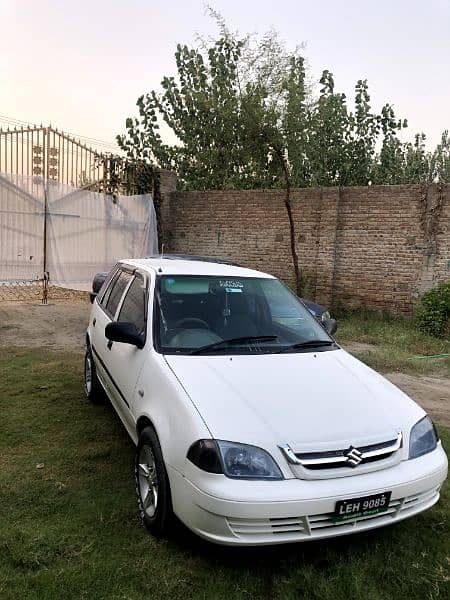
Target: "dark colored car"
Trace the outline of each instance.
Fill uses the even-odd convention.
[[[302,301],[307,308],[313,316],[320,321],[331,318],[330,314],[328,309],[322,305],[306,299],[301,298]]]

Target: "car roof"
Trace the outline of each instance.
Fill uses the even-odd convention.
[[[158,274],[177,275],[224,276],[270,278],[274,278],[273,276],[259,271],[242,267],[230,262],[220,259],[206,257],[169,255],[159,255],[150,257],[138,259],[124,259],[118,262],[128,264],[149,271],[156,271]]]

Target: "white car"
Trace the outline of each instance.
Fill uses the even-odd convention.
[[[447,459],[432,422],[421,407],[384,378],[340,348],[291,291],[276,278],[260,272],[217,262],[155,258],[121,261],[114,267],[94,301],[86,338],[85,387],[88,398],[96,401],[104,390],[136,445],[136,486],[141,516],[147,528],[155,535],[163,534],[174,514],[197,535],[220,544],[249,545],[272,544],[332,537],[392,524],[426,510],[438,501],[440,488],[447,475]]]

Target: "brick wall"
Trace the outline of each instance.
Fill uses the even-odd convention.
[[[340,188],[297,189],[292,192],[298,255],[308,281],[307,296],[327,305],[339,302],[347,306],[390,310],[395,313],[410,314],[419,294],[442,280],[450,279],[450,186],[431,186],[405,185]],[[243,265],[273,273],[293,286],[294,280],[290,251],[288,221],[283,202],[283,190],[173,192],[176,181],[172,178],[162,191],[162,234],[165,252],[208,255],[229,258]]]

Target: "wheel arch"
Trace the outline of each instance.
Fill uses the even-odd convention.
[[[138,438],[146,427],[151,427],[154,431],[158,438],[159,440],[159,437],[156,429],[151,419],[146,415],[141,415],[138,419],[136,423],[136,430]]]

